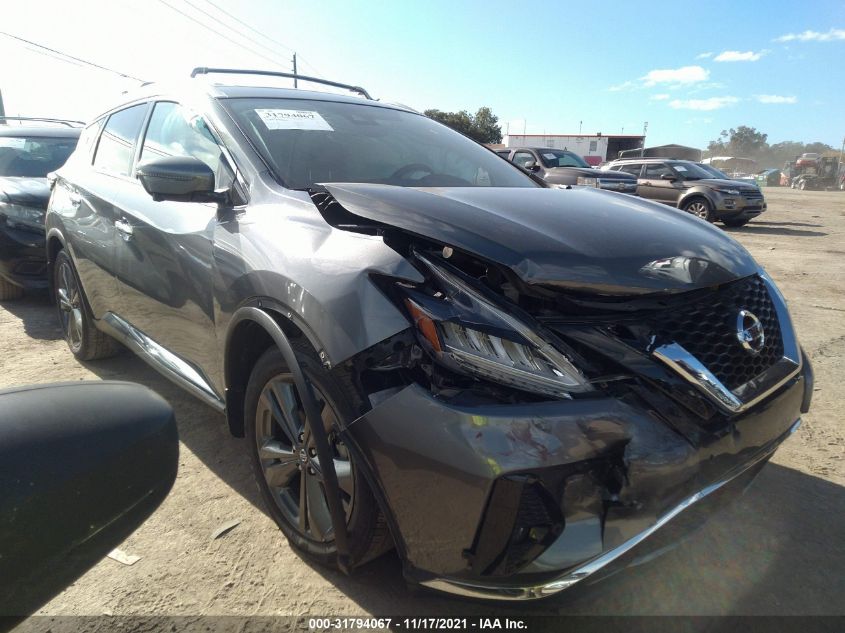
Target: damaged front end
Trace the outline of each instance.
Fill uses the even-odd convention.
[[[325,219],[338,228],[378,234],[422,273],[422,284],[380,276],[372,279],[407,317],[411,328],[346,361],[372,408],[347,427],[386,507],[408,577],[430,587],[471,596],[510,599],[540,598],[564,589],[607,566],[693,504],[736,481],[746,482],[794,429],[809,405],[813,374],[798,345],[782,297],[762,271],[751,269],[738,246],[733,271],[692,256],[641,259],[635,271],[643,281],[631,294],[619,293],[619,284],[551,279],[530,260],[517,266],[454,245],[468,243],[459,234],[451,245],[435,227],[426,235],[387,223],[386,207],[364,218],[353,196],[341,204],[331,190],[314,196]],[[753,314],[768,345],[752,354],[743,349],[736,326],[739,311]],[[669,283],[659,292],[651,283]],[[733,255],[723,248],[721,262]]]

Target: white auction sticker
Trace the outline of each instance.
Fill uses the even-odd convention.
[[[557,158],[555,154],[551,153],[544,153],[543,156],[548,160],[554,160]]]
[[[25,149],[27,139],[23,138],[13,137],[0,137],[0,147],[4,147],[18,149]]]
[[[328,124],[318,112],[312,111],[277,109],[255,109],[255,111],[264,123],[268,129],[279,130],[281,129],[304,130],[334,131],[332,127]]]

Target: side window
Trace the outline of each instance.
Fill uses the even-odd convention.
[[[155,106],[146,132],[139,162],[143,163],[166,157],[179,156],[196,158],[207,164],[215,174],[215,188],[228,188],[232,184],[234,175],[214,137],[201,117],[192,113],[181,105],[171,102],[157,102]]]
[[[146,111],[147,104],[139,104],[114,113],[109,117],[99,141],[93,163],[94,167],[113,174],[128,176],[131,170],[134,146],[140,131]]]
[[[96,143],[96,139],[99,134],[103,124],[103,119],[99,119],[84,128],[80,135],[76,150],[84,163],[91,164],[92,160],[92,152]]]
[[[671,168],[664,164],[660,163],[652,163],[646,165],[644,171],[643,178],[660,179],[664,174],[675,175]]]
[[[640,177],[641,168],[641,164],[625,164],[613,168],[617,170],[628,173],[636,177]]]
[[[531,162],[537,162],[533,154],[529,152],[516,152],[512,160],[516,164],[523,167],[527,164]]]

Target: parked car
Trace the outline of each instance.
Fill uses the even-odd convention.
[[[767,169],[756,175],[756,184],[761,187],[764,186],[780,186],[782,173],[779,169]]]
[[[395,546],[408,579],[439,590],[487,598],[530,599],[555,594],[611,564],[683,512],[706,512],[710,501],[740,491],[799,423],[813,393],[811,368],[798,343],[785,302],[769,276],[741,245],[711,225],[652,202],[588,187],[552,188],[457,132],[403,107],[351,95],[195,81],[179,93],[148,85],[92,122],[72,158],[58,171],[47,217],[48,245],[62,330],[74,356],[88,361],[115,353],[117,339],[168,377],[226,415],[230,431],[244,441],[267,511],[296,550],[320,563],[351,570]]]
[[[0,122],[13,120],[23,125],[0,124],[0,300],[14,299],[23,295],[25,289],[42,289],[47,287],[47,275],[45,253],[44,217],[50,192],[47,174],[60,167],[75,148],[81,127],[74,127],[75,123],[54,120],[1,117]],[[51,127],[48,123],[59,124]]]
[[[637,194],[642,197],[676,207],[710,222],[719,221],[730,227],[744,226],[753,218],[766,210],[766,204],[762,192],[756,185],[713,177],[712,173],[696,163],[689,161],[665,159],[623,159],[609,163],[609,169],[626,172],[638,178]]]
[[[546,148],[521,147],[495,150],[503,157],[540,177],[550,184],[559,185],[582,185],[631,194],[636,194],[636,179],[623,174],[593,168],[580,156],[570,151]]]
[[[821,156],[819,153],[814,153],[804,153],[796,159],[796,167],[809,167],[814,166]]]

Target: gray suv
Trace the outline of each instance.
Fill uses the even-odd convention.
[[[690,161],[654,158],[650,159],[623,159],[610,162],[606,167],[610,170],[628,173],[638,179],[637,193],[640,197],[677,207],[710,222],[719,221],[729,227],[741,227],[766,210],[766,203],[760,187],[746,183],[718,178],[697,163]]]
[[[785,302],[770,278],[738,242],[695,218],[637,198],[588,187],[553,188],[446,126],[402,107],[362,97],[269,87],[215,84],[197,78],[175,93],[149,84],[91,122],[70,160],[57,171],[47,215],[47,250],[60,325],[72,354],[88,362],[129,348],[170,379],[226,415],[229,429],[242,442],[269,513],[297,552],[348,572],[395,546],[407,579],[461,595],[508,599],[541,598],[562,590],[611,564],[682,512],[709,513],[710,502],[741,491],[798,424],[812,396],[812,371],[797,341]],[[234,72],[202,68],[195,75]]]
[[[635,195],[637,191],[636,179],[624,173],[592,168],[582,157],[570,151],[550,148],[520,147],[495,150],[497,154],[541,178],[552,185],[578,185],[595,187],[611,191]]]

